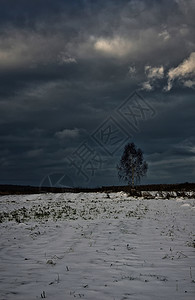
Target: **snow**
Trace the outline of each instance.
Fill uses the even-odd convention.
[[[99,193],[20,195],[0,196],[0,299],[5,300],[40,299],[44,298],[48,299],[67,300],[71,299],[100,300],[108,299],[117,300],[131,299],[135,300],[168,299],[195,299],[195,243],[194,239],[195,211],[195,199],[174,198],[166,199],[155,197],[155,199],[133,198],[121,192],[107,194]]]

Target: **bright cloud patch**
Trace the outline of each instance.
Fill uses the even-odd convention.
[[[128,74],[132,76],[136,74],[136,70],[135,66],[130,66],[128,70]]]
[[[74,138],[79,136],[79,129],[77,128],[73,129],[65,129],[61,131],[55,133],[55,136],[61,139],[68,138]]]
[[[159,80],[163,78],[164,76],[164,68],[163,66],[157,67],[153,67],[148,65],[146,66],[145,67],[145,73],[147,77],[148,80],[142,84],[142,89],[149,91],[153,90],[154,86],[155,86],[156,80]]]
[[[132,51],[133,47],[133,45],[130,41],[119,37],[114,37],[116,38],[105,39],[107,38],[99,38],[94,44],[95,51],[96,50],[102,52],[106,54],[117,56],[119,56],[119,57],[127,55],[128,53]]]
[[[194,81],[192,81],[192,79],[195,75],[195,52],[192,52],[189,57],[189,58],[185,60],[175,68],[171,68],[168,73],[168,84],[166,88],[164,88],[168,91],[172,89],[173,83],[174,80],[178,80],[182,82],[185,85],[183,86],[192,87],[194,86]]]
[[[184,86],[188,87],[189,88],[194,88],[195,86],[195,80],[188,80],[184,81]]]
[[[180,64],[175,68],[172,68],[168,70],[166,77],[168,79],[167,84],[168,85],[164,87],[164,91],[169,91],[172,89],[173,85],[176,80],[181,84],[186,87],[190,88],[194,88],[195,86],[195,52],[192,52],[188,58],[186,59]],[[157,67],[152,67],[148,65],[146,66],[145,67],[145,73],[147,77],[147,81],[143,83],[142,84],[142,89],[150,91],[151,90],[156,86],[156,80],[160,80],[164,79],[165,71],[163,66]]]
[[[153,90],[153,88],[149,81],[145,82],[142,84],[142,89],[145,90],[149,91]]]
[[[63,52],[61,52],[58,57],[58,60],[59,64],[66,64],[77,63],[76,59],[75,58],[70,56],[70,55]]]
[[[40,65],[44,66],[51,63],[56,63],[56,59],[63,64],[76,63],[76,59],[70,55],[66,55],[62,50],[66,47],[66,43],[60,34],[51,34],[46,36],[42,33],[31,31],[33,32],[28,32],[28,30],[22,30],[10,28],[11,29],[7,29],[6,34],[0,40],[0,67],[4,69],[10,69],[24,67],[30,68],[34,68],[40,66]]]
[[[152,67],[148,65],[149,66],[145,66],[145,72],[148,78],[153,80],[158,79],[160,79],[164,77],[164,68],[163,66],[157,67]]]
[[[160,34],[159,32],[159,37],[160,37],[165,41],[170,39],[170,35],[168,31],[166,30],[162,31]]]

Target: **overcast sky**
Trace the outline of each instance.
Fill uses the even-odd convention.
[[[140,0],[100,1],[80,0],[76,1],[56,0],[0,0],[0,184],[19,184],[69,186],[98,186],[119,184],[116,168],[125,144],[132,141],[143,150],[145,158],[149,166],[148,174],[142,183],[164,183],[195,182],[195,42],[194,38],[195,14],[195,0],[189,0]]]

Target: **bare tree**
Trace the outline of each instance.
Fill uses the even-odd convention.
[[[120,160],[120,162],[117,166],[119,179],[126,181],[130,186],[134,188],[135,184],[136,183],[140,182],[141,178],[142,177],[146,175],[148,168],[148,164],[144,161],[143,157],[143,153],[141,149],[136,147],[137,146],[133,143],[129,143],[125,146],[123,154]]]

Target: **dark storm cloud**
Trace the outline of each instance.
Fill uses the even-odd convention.
[[[0,0],[0,98],[1,182],[18,180],[22,183],[26,182],[38,184],[45,175],[54,172],[72,172],[70,177],[76,176],[74,170],[70,171],[66,159],[85,140],[91,141],[91,134],[110,114],[125,127],[125,120],[117,120],[116,109],[135,88],[150,104],[156,112],[155,118],[140,122],[139,132],[135,133],[132,138],[145,152],[151,168],[146,182],[176,181],[193,180],[194,170],[194,120],[193,116],[194,106],[195,67],[194,28],[194,1],[177,0],[173,1],[156,1],[152,0],[134,1],[91,1],[87,0],[79,1],[22,1]],[[123,149],[118,150],[113,157],[109,157],[98,144],[91,144],[100,152],[104,160],[103,169],[98,171],[90,185],[117,183],[115,166]],[[184,174],[178,173],[178,168],[183,170]],[[186,146],[189,141],[191,146]],[[79,179],[74,180],[79,184]]]

